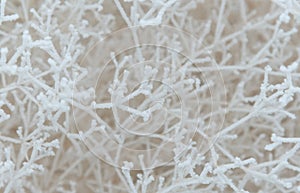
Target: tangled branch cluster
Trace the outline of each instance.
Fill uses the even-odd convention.
[[[241,0],[237,1],[221,0],[72,0],[65,1],[57,0],[8,0],[0,0],[0,192],[59,192],[63,193],[88,192],[131,192],[135,193],[206,192],[300,192],[300,97],[300,31],[300,2],[296,0]]]

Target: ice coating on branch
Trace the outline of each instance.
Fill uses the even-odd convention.
[[[264,1],[248,0],[231,1],[225,0],[150,0],[104,0],[92,1],[88,0],[72,1],[49,0],[37,1],[0,0],[0,192],[47,192],[51,193],[100,192],[166,193],[173,192],[300,192],[300,186],[300,130],[299,125],[300,107],[300,42],[299,38],[300,4],[299,0],[268,0]]]

